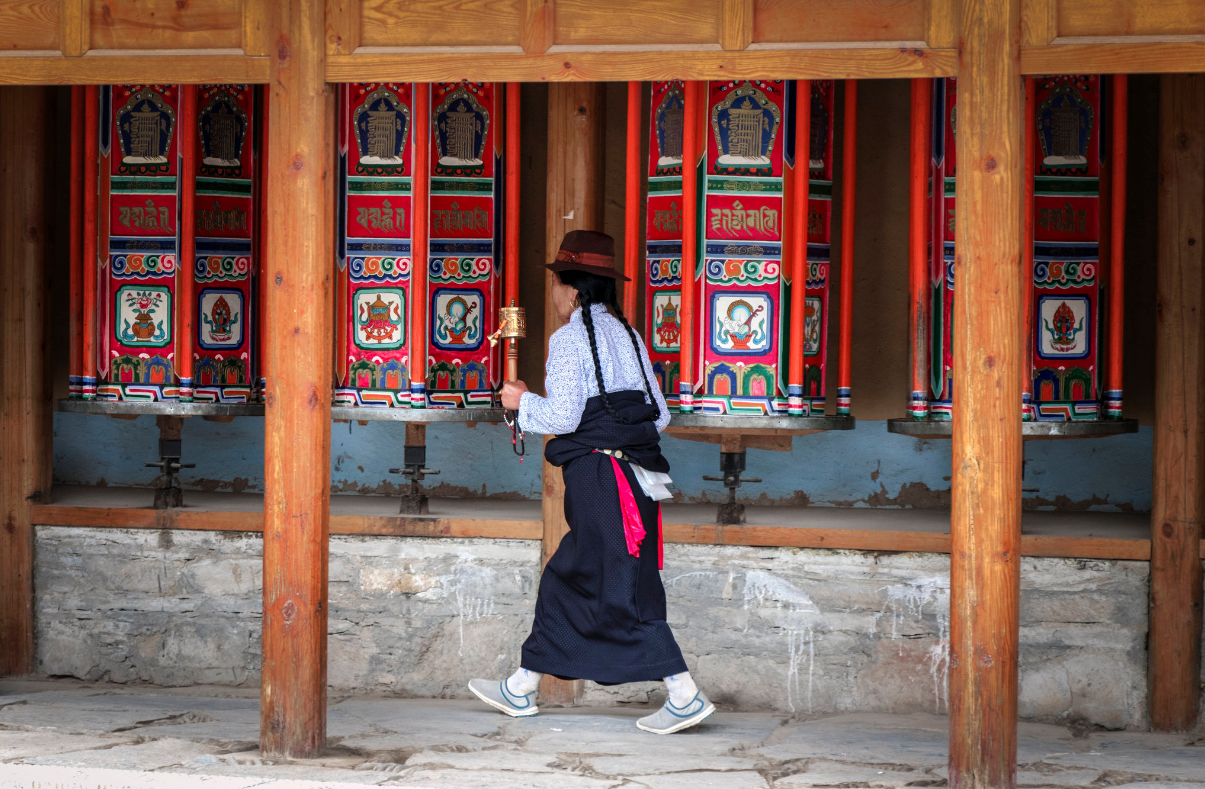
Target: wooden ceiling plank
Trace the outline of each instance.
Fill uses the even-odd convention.
[[[0,51],[27,50],[59,50],[62,40],[62,10],[63,0],[7,0],[0,3]]]
[[[1205,34],[1205,5],[1199,0],[1126,0],[1122,3],[1115,0],[1030,0],[1030,2],[1050,2],[1053,27],[1057,27],[1057,36],[1160,36]]]
[[[185,50],[233,48],[242,50],[243,24],[240,0],[206,0],[202,3],[188,3],[175,0],[105,0],[91,3],[91,46],[100,49],[129,50],[162,49]],[[261,11],[261,20],[266,18]]]

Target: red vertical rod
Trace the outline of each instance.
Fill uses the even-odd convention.
[[[70,258],[69,287],[69,397],[75,399],[81,397],[82,359],[82,338],[80,334],[82,325],[83,291],[82,223],[83,219],[83,169],[85,88],[81,86],[72,86],[70,169],[70,223],[69,252]]]
[[[410,364],[411,370],[411,408],[426,408],[427,315],[428,285],[427,269],[428,257],[429,196],[430,110],[430,83],[414,83],[414,116],[412,188],[412,232]]]
[[[521,146],[521,109],[520,82],[506,83],[505,188],[505,264],[504,305],[516,305],[519,294],[519,229]],[[517,339],[507,339],[504,344],[506,363],[506,381],[518,380]]]
[[[912,390],[909,405],[909,415],[914,419],[928,419],[929,358],[928,274],[929,264],[927,246],[928,203],[927,192],[931,163],[932,94],[933,82],[925,77],[911,80],[910,180],[909,189],[909,322],[912,338]],[[933,181],[933,190],[944,189],[935,177]],[[932,243],[937,244],[941,241],[935,238]]]
[[[683,204],[681,274],[679,412],[693,413],[693,351],[695,311],[695,262],[697,255],[697,174],[699,125],[697,120],[702,82],[688,79],[684,87],[684,120],[682,158],[682,200]]]
[[[268,211],[267,190],[268,180],[267,166],[269,131],[269,103],[270,89],[266,88],[261,92],[261,106],[257,117],[260,124],[260,148],[257,161],[254,166],[257,179],[255,186],[258,194],[258,206],[256,236],[256,263],[259,279],[257,326],[260,326],[258,347],[259,369],[261,400],[265,398],[269,371],[269,356],[266,351],[268,273],[267,262]]]
[[[95,401],[97,385],[97,362],[96,349],[97,327],[97,224],[99,133],[99,86],[89,86],[85,89],[84,117],[83,189],[82,288],[82,375],[81,388],[83,399]]]
[[[629,280],[623,287],[623,311],[629,322],[635,322],[640,273],[639,257],[640,223],[640,160],[641,108],[643,83],[639,81],[629,81],[628,87],[626,142],[625,221],[624,272]]]
[[[1034,221],[1035,171],[1037,137],[1035,120],[1036,102],[1036,80],[1032,77],[1025,77],[1024,135],[1023,220],[1021,297],[1022,331],[1022,421],[1032,421],[1036,419],[1036,407],[1033,390],[1034,316]]]
[[[194,297],[195,228],[196,162],[197,132],[197,87],[193,85],[182,85],[180,91],[180,134],[178,139],[180,171],[181,211],[178,219],[180,244],[177,267],[176,369],[180,385],[179,397],[182,402],[193,401],[193,340],[195,313]]]
[[[843,166],[842,171],[843,198],[842,203],[842,242],[840,291],[839,362],[837,404],[837,416],[850,415],[853,281],[856,175],[857,80],[844,80]]]
[[[1110,263],[1108,305],[1109,320],[1108,327],[1109,351],[1105,399],[1106,403],[1106,419],[1121,419],[1123,400],[1124,284],[1124,259],[1128,126],[1127,120],[1128,104],[1128,75],[1118,74],[1112,77],[1112,142],[1110,160],[1111,213],[1110,226]]]
[[[807,232],[808,201],[810,190],[810,130],[811,80],[797,80],[796,87],[795,140],[793,179],[793,201],[790,220],[791,310],[789,345],[788,414],[803,416],[805,360],[804,355],[804,329],[805,323],[808,237]]]

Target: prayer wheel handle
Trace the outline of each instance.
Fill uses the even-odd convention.
[[[506,382],[518,381],[518,363],[517,340],[526,337],[525,309],[515,305],[515,299],[511,299],[510,306],[499,308],[499,328],[488,337],[492,349],[500,339],[506,340]],[[523,435],[517,424],[517,411],[508,409],[504,414],[504,422],[512,428],[512,445],[521,462],[525,449]]]

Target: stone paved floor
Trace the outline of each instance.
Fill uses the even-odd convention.
[[[328,722],[329,752],[323,758],[305,761],[263,759],[258,752],[258,692],[220,688],[161,689],[61,681],[9,681],[0,682],[0,789],[55,786],[64,789],[151,789],[202,786],[214,789],[387,786],[471,789],[710,789],[800,789],[804,787],[945,787],[947,719],[932,715],[853,714],[812,719],[789,719],[777,714],[720,712],[693,731],[663,738],[636,730],[634,722],[646,710],[635,707],[550,709],[531,719],[509,719],[475,702],[460,700],[332,698]],[[1053,725],[1021,724],[1018,785],[1025,787],[1148,787],[1152,789],[1205,789],[1205,736],[1075,730]]]

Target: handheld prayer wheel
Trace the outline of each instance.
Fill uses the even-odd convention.
[[[505,346],[506,352],[506,381],[518,381],[518,356],[516,339],[526,338],[526,330],[525,309],[515,305],[515,299],[511,299],[511,306],[499,307],[499,327],[496,333],[491,338],[491,346],[495,344],[499,337],[507,342]]]
[[[506,341],[506,381],[511,382],[518,380],[518,365],[517,340],[526,337],[525,309],[515,305],[515,299],[511,299],[511,306],[499,308],[499,327],[488,339],[492,348],[501,339]],[[523,435],[517,424],[517,411],[507,410],[504,416],[504,421],[512,430],[512,445],[521,462],[525,451]]]

